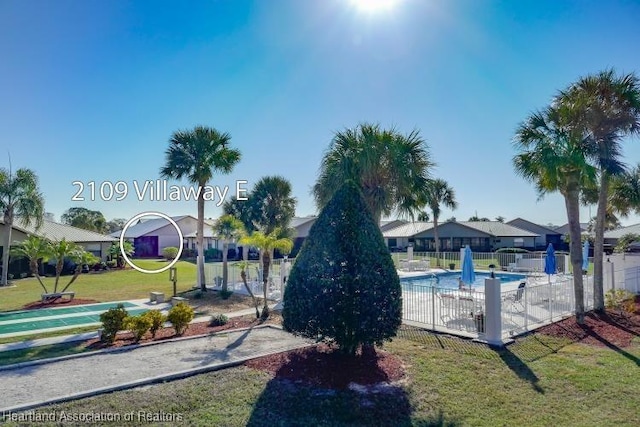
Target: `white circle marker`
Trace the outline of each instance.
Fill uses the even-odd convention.
[[[183,246],[184,238],[182,233],[176,222],[171,218],[165,214],[153,211],[149,211],[138,214],[129,220],[125,225],[120,236],[120,251],[125,261],[134,269],[143,273],[152,274],[160,273],[166,271],[178,262],[183,251]],[[157,270],[149,270],[139,267],[132,262],[124,251],[124,242],[126,231],[135,221],[146,216],[157,216],[166,219],[176,230],[180,239],[180,243],[177,256],[167,265]]]

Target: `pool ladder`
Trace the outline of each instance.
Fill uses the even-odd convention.
[[[436,274],[432,272],[432,273],[428,274],[434,279],[434,281],[433,285],[435,285],[439,284],[439,278]]]

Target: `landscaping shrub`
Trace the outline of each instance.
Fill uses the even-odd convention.
[[[167,319],[174,327],[177,335],[182,335],[187,328],[189,323],[194,317],[194,311],[192,307],[187,304],[183,302],[180,302],[171,308],[168,314]]]
[[[630,314],[635,312],[635,307],[634,296],[632,293],[622,289],[610,289],[605,295],[605,306],[616,311],[623,316],[626,312]]]
[[[222,290],[218,292],[220,296],[223,300],[226,300],[231,297],[232,294],[233,296],[233,291],[227,290]]]
[[[146,313],[136,316],[131,316],[127,317],[124,321],[124,329],[131,331],[134,335],[135,342],[138,342],[150,329],[152,325],[152,321],[149,317],[144,315]]]
[[[165,259],[170,261],[176,258],[178,254],[179,250],[177,247],[165,247],[162,251],[163,256]]]
[[[100,315],[100,320],[103,324],[102,328],[101,341],[108,343],[113,343],[115,340],[117,332],[124,329],[124,324],[125,320],[128,316],[123,304],[119,304],[114,308],[112,308]]]
[[[316,339],[332,339],[346,354],[354,354],[360,345],[378,345],[394,336],[401,323],[402,304],[400,282],[390,254],[379,228],[375,222],[358,187],[349,181],[341,187],[321,212],[303,245],[289,276],[284,294],[283,325],[286,330],[305,337]]]
[[[185,248],[182,253],[181,255],[181,259],[188,259],[195,258],[196,256],[196,250],[194,249],[189,249]]]
[[[149,310],[141,315],[145,317],[151,322],[150,328],[149,329],[152,335],[152,338],[155,338],[157,331],[162,328],[163,325],[166,321],[166,317],[158,310]]]
[[[221,260],[222,258],[222,251],[219,249],[213,248],[209,248],[204,251],[206,261],[217,260]]]
[[[219,315],[213,315],[209,324],[209,326],[215,327],[216,326],[220,326],[224,325],[228,323],[228,318],[226,315],[222,314],[217,314]]]

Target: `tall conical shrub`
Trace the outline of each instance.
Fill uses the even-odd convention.
[[[361,344],[378,345],[394,336],[401,323],[402,304],[399,278],[379,227],[375,222],[358,187],[351,182],[347,182],[336,193],[320,214],[310,231],[291,271],[284,294],[283,323],[285,329],[297,335],[320,340],[333,340],[344,353],[354,354]]]

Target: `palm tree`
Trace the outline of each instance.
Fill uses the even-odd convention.
[[[119,267],[126,268],[126,263],[122,255],[120,245],[120,241],[112,243],[108,251],[111,258],[111,260],[116,259],[116,266]],[[125,239],[122,246],[125,253],[129,258],[133,256],[135,252],[135,248],[131,242]]]
[[[64,265],[65,260],[70,260],[76,264],[73,276],[61,292],[65,292],[78,277],[82,270],[83,265],[98,262],[98,258],[75,243],[66,241],[65,239],[55,242],[49,240],[35,235],[31,235],[11,249],[12,255],[27,258],[29,262],[31,272],[34,274],[46,294],[48,290],[39,274],[38,267],[38,261],[52,259],[56,260],[56,275],[54,285],[54,293],[57,293],[58,284]]]
[[[30,235],[17,245],[11,248],[11,255],[20,258],[25,258],[29,261],[30,272],[35,276],[45,293],[49,293],[39,273],[39,260],[46,261],[49,254],[49,244],[48,240],[42,238],[34,235]]]
[[[0,170],[0,209],[2,210],[5,229],[5,236],[2,266],[1,286],[8,286],[8,273],[11,239],[13,225],[16,217],[20,218],[22,225],[27,226],[35,225],[37,229],[42,225],[44,214],[44,199],[39,189],[38,178],[34,172],[28,169],[21,168],[16,171],[15,175],[9,170],[2,168]]]
[[[419,195],[422,189],[427,185],[433,163],[427,146],[416,129],[405,136],[394,129],[385,130],[376,125],[365,123],[335,134],[328,151],[324,156],[321,165],[319,178],[313,188],[314,196],[319,209],[326,205],[336,190],[347,180],[352,180],[359,184],[369,208],[378,224],[383,215],[388,216],[395,210],[402,214],[413,215],[414,211],[420,207]]]
[[[228,147],[231,136],[227,133],[221,133],[215,129],[197,125],[193,130],[182,130],[174,132],[169,142],[169,147],[165,153],[166,158],[165,163],[160,172],[163,177],[177,179],[187,178],[190,183],[198,185],[199,189],[197,203],[198,216],[196,240],[198,255],[197,260],[198,268],[197,281],[202,291],[206,291],[204,267],[204,251],[203,247],[204,231],[204,188],[212,178],[215,171],[225,174],[230,173],[235,165],[240,159],[241,155],[239,151]]]
[[[63,271],[65,259],[71,259],[78,258],[78,255],[81,249],[76,243],[68,241],[64,239],[54,242],[50,242],[47,249],[49,259],[55,260],[56,264],[55,268],[56,274],[54,285],[54,293],[57,293],[59,279]]]
[[[633,212],[640,213],[640,163],[630,170],[620,175],[612,176],[609,181],[608,197],[606,210],[605,223],[605,231],[619,228],[620,222],[618,216],[626,218]],[[599,188],[596,186],[583,189],[581,202],[585,205],[590,205],[598,203],[599,192]],[[590,228],[595,229],[595,224],[590,224]]]
[[[581,236],[579,221],[579,200],[581,188],[590,185],[595,181],[596,169],[590,165],[585,157],[585,145],[583,135],[566,126],[565,113],[563,109],[550,107],[529,117],[518,127],[514,140],[514,146],[520,152],[513,157],[515,172],[535,185],[540,197],[544,197],[547,193],[558,191],[564,197],[569,226],[570,244],[570,257],[573,270],[576,318],[579,324],[584,323],[584,301],[583,278],[581,273],[582,261]]]
[[[417,220],[421,222],[427,222],[431,219],[428,212],[424,211],[420,211],[417,216]]]
[[[267,302],[267,295],[269,272],[272,251],[276,249],[287,253],[291,251],[293,247],[293,241],[289,238],[281,238],[282,232],[281,228],[276,228],[272,233],[266,234],[261,231],[254,231],[251,235],[242,237],[239,242],[259,249],[262,263],[262,270],[263,292],[264,303],[261,318],[266,319],[269,315],[269,310]]]
[[[439,257],[440,245],[438,233],[438,222],[441,212],[441,204],[453,210],[457,209],[457,203],[455,199],[455,193],[452,187],[443,179],[434,179],[429,181],[429,183],[426,188],[426,204],[431,209],[433,221],[434,231],[435,249],[437,266],[440,266],[440,259]]]
[[[610,177],[623,174],[625,167],[621,160],[622,156],[621,141],[627,136],[640,134],[640,81],[634,73],[619,76],[611,69],[593,75],[589,75],[580,79],[559,95],[558,99],[570,112],[572,125],[582,128],[591,141],[589,155],[597,164],[600,176],[598,202],[595,228],[594,257],[594,308],[598,311],[604,311],[603,262],[605,224]]]
[[[75,270],[73,275],[67,285],[62,289],[62,293],[66,291],[76,280],[80,274],[82,270],[83,265],[90,265],[94,264],[99,261],[98,257],[78,246],[69,255],[69,259],[76,264]],[[57,282],[57,276],[56,278],[56,284]]]
[[[295,215],[296,199],[292,195],[292,188],[290,182],[286,179],[280,176],[267,176],[260,179],[255,185],[250,194],[250,198],[253,202],[254,213],[253,214],[255,226],[266,235],[273,233],[277,228],[281,229],[287,227]]]
[[[244,226],[242,222],[236,218],[230,215],[223,215],[216,221],[212,227],[213,232],[216,237],[223,240],[223,252],[222,256],[223,260],[223,273],[222,294],[225,295],[228,291],[228,252],[229,242],[235,240],[240,239],[245,233]]]
[[[233,264],[235,266],[241,268],[240,275],[246,290],[252,299],[256,310],[256,318],[260,318],[260,314],[258,306],[258,301],[249,286],[247,282],[247,270],[251,264],[249,261],[240,261]]]

